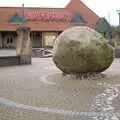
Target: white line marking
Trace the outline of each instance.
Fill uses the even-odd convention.
[[[37,112],[41,112],[54,113],[66,115],[75,116],[82,117],[80,116],[89,117],[93,117],[102,115],[106,114],[107,116],[107,113],[103,113],[91,112],[84,112],[74,111],[61,109],[55,108],[41,107],[31,106],[23,104],[9,100],[4,98],[0,97],[0,104],[3,104],[8,106],[9,107],[13,107],[24,110],[28,110],[31,111],[32,110]],[[115,114],[118,116],[120,116],[120,114],[118,113]]]

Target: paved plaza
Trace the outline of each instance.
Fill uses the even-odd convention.
[[[102,120],[103,120],[108,117],[108,120],[120,120],[120,114],[119,116],[120,110],[120,59],[115,59],[113,63],[109,69],[104,72],[105,78],[102,78],[94,80],[81,80],[72,76],[62,76],[62,72],[57,69],[53,63],[51,58],[32,58],[32,65],[19,66],[7,67],[1,67],[0,70],[1,75],[0,76],[0,120],[58,120],[101,120],[101,118],[101,117],[105,117]],[[104,115],[102,114],[107,113]]]

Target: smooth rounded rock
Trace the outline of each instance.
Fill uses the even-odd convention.
[[[65,73],[70,74],[75,74],[92,73],[98,73],[103,71],[107,69],[111,64],[114,58],[114,48],[110,45],[109,45],[107,40],[99,33],[92,29],[87,27],[72,27],[74,28],[70,28],[61,33],[56,39],[54,44],[53,53],[53,60],[56,65],[59,69]]]

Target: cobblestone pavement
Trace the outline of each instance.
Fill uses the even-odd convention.
[[[116,86],[119,92],[120,86],[119,87],[120,81],[119,82],[120,77],[119,73],[120,65],[120,60],[116,59],[112,65],[108,70],[103,73],[106,74],[106,78],[94,80],[80,80],[68,77],[66,78],[62,76],[60,71],[56,68],[52,62],[51,58],[35,58],[32,60],[34,64],[26,66],[3,67],[0,68],[0,74],[1,72],[0,81],[0,120],[48,120],[46,119],[53,120],[88,120],[89,117],[91,119],[89,120],[94,119],[96,118],[91,117],[90,113],[95,116],[92,112],[95,112],[93,108],[91,112],[91,110],[92,106],[97,106],[96,100],[96,96],[97,97],[102,94],[105,90],[109,88],[109,85],[112,85],[112,87]],[[112,104],[111,106],[114,108],[114,112],[119,113],[120,111],[120,96],[118,92],[118,96],[111,100]]]

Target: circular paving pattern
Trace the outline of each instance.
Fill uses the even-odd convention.
[[[64,120],[62,119],[69,120],[86,120],[90,119],[95,120],[100,120],[104,118],[111,120],[119,120],[120,115],[118,114],[120,111],[120,104],[119,102],[120,98],[119,89],[120,91],[119,70],[119,66],[120,60],[116,60],[113,64],[108,70],[103,73],[107,76],[101,79],[101,78],[94,80],[80,80],[78,77],[77,79],[71,76],[62,76],[61,72],[53,65],[51,58],[45,58],[41,59],[33,59],[33,64],[30,66],[24,66],[8,67],[0,68],[1,75],[0,78],[0,116],[1,120],[34,120],[32,119],[38,120],[42,119],[59,120]]]

